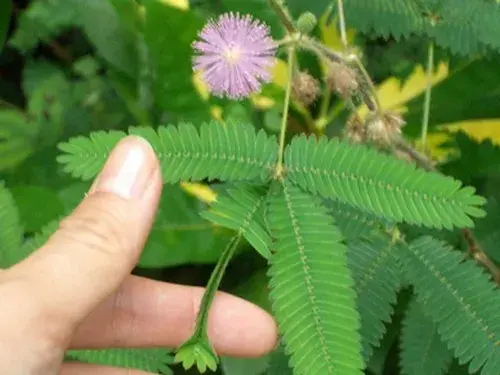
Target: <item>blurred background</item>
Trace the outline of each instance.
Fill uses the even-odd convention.
[[[188,121],[198,124],[212,119],[250,122],[272,134],[278,133],[287,66],[282,55],[275,68],[273,82],[248,100],[236,102],[211,97],[199,77],[193,74],[191,44],[208,18],[230,10],[251,14],[268,23],[275,38],[281,38],[285,32],[265,0],[18,0],[0,0],[0,110],[0,179],[11,192],[29,245],[16,252],[8,251],[0,256],[0,267],[6,267],[20,260],[56,226],[58,220],[68,214],[82,198],[91,182],[74,180],[62,171],[56,160],[59,142],[100,130],[126,130],[130,126],[151,126]],[[427,149],[440,170],[478,188],[490,201],[487,208],[490,215],[478,224],[476,234],[484,249],[493,260],[500,261],[500,254],[495,245],[500,239],[500,231],[496,228],[500,218],[496,200],[499,195],[500,151],[500,58],[494,46],[445,26],[436,33],[435,64]],[[401,113],[407,122],[403,130],[409,141],[418,146],[426,81],[425,70],[430,39],[421,27],[407,22],[396,6],[380,6],[377,11],[370,10],[371,2],[345,0],[349,42],[356,46],[375,84],[383,108]],[[157,220],[135,273],[158,279],[194,285],[204,285],[221,250],[231,235],[231,231],[213,226],[197,214],[211,202],[219,189],[218,185],[182,184],[165,187]],[[247,245],[243,245],[224,278],[222,288],[255,302],[267,309],[265,262]],[[323,87],[321,97],[308,108],[294,101],[289,122],[290,135],[313,132],[318,122],[326,123],[326,135],[340,135],[349,114],[342,101]],[[335,6],[328,0],[288,0],[287,5],[295,18],[304,11],[312,11],[319,19],[313,35],[332,49],[341,49]],[[398,374],[397,338],[398,318],[396,308],[396,319],[369,369],[370,374]],[[224,359],[219,373],[230,375],[259,375],[266,364],[266,358],[258,360]],[[321,80],[325,68],[313,55],[300,54],[300,67]],[[1,218],[14,213],[3,211],[0,205],[0,246],[4,240]],[[366,114],[366,107],[355,108],[360,115]],[[400,305],[404,307],[406,294],[402,291]],[[185,373],[177,366],[172,366],[176,374]],[[449,238],[458,244],[460,240],[451,233]],[[450,373],[460,373],[457,365]]]

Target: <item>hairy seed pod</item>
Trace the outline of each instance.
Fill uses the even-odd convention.
[[[389,146],[397,136],[401,135],[401,129],[405,122],[401,116],[392,112],[386,112],[380,115],[376,114],[369,117],[367,124],[367,133],[368,139],[381,146]]]
[[[345,127],[343,132],[344,138],[348,140],[351,143],[355,144],[364,143],[366,139],[366,130],[364,124],[357,114],[353,114],[348,119]]]
[[[301,72],[296,74],[292,82],[292,94],[295,99],[300,102],[306,106],[308,106],[316,100],[320,93],[320,84],[317,79],[316,79],[309,74],[305,72]]]
[[[325,81],[329,89],[339,94],[343,98],[347,98],[353,95],[354,92],[358,90],[359,85],[355,71],[351,68],[343,64],[336,62],[331,62],[328,72],[326,76]]]

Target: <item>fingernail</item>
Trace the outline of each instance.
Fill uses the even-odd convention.
[[[91,188],[89,194],[99,191],[113,193],[125,199],[140,198],[148,186],[148,182],[155,166],[154,159],[154,154],[151,147],[147,141],[138,137],[128,137],[120,142],[111,153],[104,167]]]

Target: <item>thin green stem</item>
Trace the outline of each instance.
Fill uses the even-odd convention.
[[[342,0],[337,1],[338,5],[339,23],[339,27],[341,36],[341,40],[345,49],[349,48],[348,47],[347,35],[346,30],[345,19],[344,15],[343,2]]]
[[[280,19],[287,31],[291,34],[295,33],[296,29],[292,21],[282,6],[275,0],[268,0],[268,2]]]
[[[276,168],[276,175],[281,176],[283,169],[283,157],[288,116],[290,104],[290,100],[292,88],[292,84],[294,68],[294,56],[295,50],[293,46],[288,49],[288,67],[287,82],[284,105],[284,108],[282,116],[282,121],[279,141],[279,145],[278,162]]]
[[[352,60],[353,60],[363,77],[370,90],[371,94],[365,100],[368,107],[375,112],[379,112],[381,108],[377,93],[376,88],[369,74],[361,61],[358,56],[354,56]]]
[[[426,73],[426,87],[425,98],[424,102],[422,123],[421,134],[421,148],[425,149],[426,140],[428,129],[430,109],[431,98],[432,84],[431,79],[432,73],[434,69],[434,42],[430,40],[428,50],[428,57]]]
[[[216,293],[218,289],[223,276],[229,262],[233,256],[241,239],[241,233],[237,233],[230,241],[222,253],[213,271],[206,287],[206,289],[202,299],[200,309],[197,318],[195,330],[192,338],[200,338],[207,339],[207,326],[209,310]]]

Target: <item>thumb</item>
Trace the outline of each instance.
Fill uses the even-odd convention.
[[[94,183],[88,195],[72,214],[61,222],[60,227],[45,245],[25,260],[7,271],[11,280],[22,280],[29,290],[27,294],[37,311],[37,320],[43,321],[40,316],[48,317],[70,331],[101,301],[114,291],[131,271],[136,263],[146,240],[155,215],[162,187],[161,173],[158,161],[152,149],[145,140],[135,137],[127,137],[118,144],[109,157],[104,168]]]

